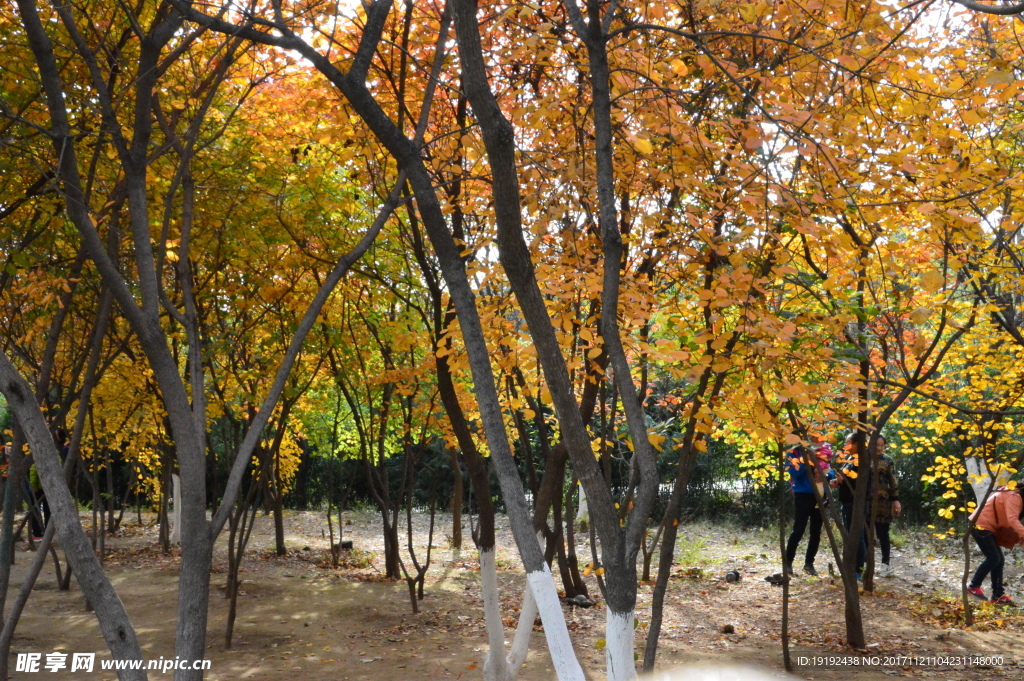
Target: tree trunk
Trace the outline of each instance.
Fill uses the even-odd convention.
[[[778,454],[778,465],[776,482],[778,493],[778,507],[779,541],[780,555],[783,566],[781,632],[781,641],[784,666],[787,672],[793,672],[793,667],[790,652],[789,620],[790,590],[790,583],[791,577],[788,563],[786,559],[786,515],[785,508],[789,490],[789,486],[785,484],[784,476],[786,451],[784,446],[781,442],[777,444]]]
[[[451,546],[457,555],[461,550],[463,542],[462,531],[463,482],[461,469],[458,456],[458,451],[450,448],[448,452],[452,467],[454,487],[451,504],[452,523]]]
[[[68,488],[59,456],[43,415],[33,398],[30,386],[17,372],[5,354],[0,354],[0,386],[32,449],[36,467],[53,512],[52,522],[56,524],[55,530],[79,579],[83,592],[95,609],[101,630],[114,659],[132,660],[143,659],[143,655],[128,615],[103,571],[78,520],[77,507]],[[124,670],[118,674],[122,681],[143,680],[147,678],[145,670]]]
[[[165,451],[162,456],[163,462],[163,473],[161,482],[160,499],[157,519],[159,527],[158,542],[162,551],[166,554],[170,551],[169,503],[171,488],[171,477],[169,459],[169,454]]]
[[[237,613],[237,602],[240,583],[240,569],[256,518],[257,507],[253,502],[255,493],[259,486],[257,481],[252,481],[244,500],[237,504],[229,519],[228,560],[229,562],[225,596],[229,601],[229,606],[225,629],[225,649],[231,649],[233,642],[234,625]]]
[[[402,578],[400,562],[398,531],[397,523],[394,522],[389,509],[381,508],[382,526],[385,554],[385,577],[389,580],[398,580]]]
[[[201,660],[204,654],[212,541],[225,523],[236,498],[248,460],[278,399],[304,340],[334,286],[375,239],[398,197],[390,196],[386,208],[355,249],[338,260],[303,317],[276,372],[273,383],[234,462],[221,505],[210,524],[206,517],[206,410],[201,335],[194,297],[187,233],[191,226],[193,193],[189,154],[178,148],[183,192],[180,249],[177,272],[184,312],[166,309],[161,303],[163,258],[154,255],[147,168],[150,161],[154,102],[159,77],[166,71],[162,51],[183,26],[185,16],[172,10],[157,13],[134,34],[139,37],[130,108],[130,147],[122,135],[120,153],[135,265],[130,286],[118,265],[106,250],[90,210],[88,191],[79,171],[75,137],[64,96],[65,88],[51,42],[33,0],[19,0],[18,9],[38,70],[50,118],[50,136],[66,214],[81,236],[83,245],[132,328],[152,370],[173,435],[182,484],[181,540],[182,548],[175,654],[182,659]],[[161,317],[171,310],[188,338],[187,389],[178,359],[171,351]],[[74,7],[59,4],[55,10],[85,60],[96,58],[77,33]],[[94,577],[88,564],[71,561],[85,592],[107,600],[109,583],[86,587]],[[112,112],[115,107],[103,77],[94,75],[92,84],[99,109]],[[203,84],[216,88],[233,60],[233,47],[219,62],[221,69]],[[176,670],[175,681],[199,681],[202,670]],[[134,634],[120,632],[120,644],[111,644],[116,657],[128,642],[137,649]],[[124,627],[117,611],[109,611],[112,619],[100,621],[105,629]],[[62,544],[68,551],[76,551],[61,527],[57,529]],[[108,612],[105,602],[96,612]],[[167,243],[159,243],[155,250],[165,249]]]
[[[2,523],[0,523],[0,616],[3,615],[10,583],[11,567],[14,563],[14,523],[20,496],[20,488],[27,469],[27,461],[22,453],[24,437],[20,428],[14,427],[15,436],[10,446],[10,452],[4,454],[8,463],[8,474],[6,479]]]
[[[651,618],[644,653],[643,672],[651,672],[654,668],[663,617],[664,600],[667,590],[669,578],[674,560],[674,554],[679,522],[679,516],[682,498],[690,479],[697,457],[697,453],[690,433],[690,445],[683,450],[677,469],[675,480],[663,523],[665,529],[659,556],[658,571],[652,595]]]
[[[483,676],[485,681],[502,681],[506,680],[507,668],[505,654],[504,631],[500,606],[495,560],[495,550],[493,546],[485,550],[481,549],[478,554],[486,630],[488,637],[488,651],[485,657],[483,667]]]
[[[291,397],[282,401],[281,413],[278,419],[278,425],[274,440],[272,444],[270,457],[273,464],[270,469],[271,474],[269,480],[272,498],[275,533],[275,547],[277,556],[285,556],[287,552],[285,544],[285,536],[283,514],[283,498],[284,494],[280,477],[280,451],[283,440],[286,434],[286,426],[294,401]]]

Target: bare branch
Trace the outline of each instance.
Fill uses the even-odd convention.
[[[992,15],[1004,16],[1017,15],[1024,13],[1024,3],[1015,5],[1004,6],[990,5],[970,0],[951,0],[955,3],[974,11]]]

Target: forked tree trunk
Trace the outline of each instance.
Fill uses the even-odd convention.
[[[181,528],[182,552],[175,648],[177,658],[200,661],[204,656],[212,541],[223,527],[237,495],[248,460],[284,388],[284,384],[305,339],[334,287],[373,241],[396,204],[397,194],[389,197],[377,219],[355,249],[338,260],[304,314],[275,373],[273,383],[233,463],[221,504],[210,524],[206,517],[206,412],[202,344],[190,269],[189,240],[193,213],[194,186],[189,165],[200,126],[194,125],[188,143],[176,138],[171,143],[180,158],[181,220],[177,272],[184,312],[170,309],[188,337],[187,379],[183,379],[180,363],[171,351],[164,331],[160,261],[153,249],[147,168],[150,161],[154,96],[166,65],[161,63],[163,48],[179,34],[185,15],[172,11],[158,13],[140,30],[131,100],[130,147],[119,128],[119,156],[124,172],[124,185],[135,264],[132,285],[128,284],[118,263],[108,253],[90,211],[89,198],[78,167],[77,145],[64,95],[66,89],[47,29],[40,18],[34,0],[19,0],[18,8],[46,97],[55,164],[67,215],[82,238],[83,246],[132,328],[152,370],[172,432],[182,481]],[[87,595],[96,607],[105,634],[116,630],[117,636],[107,638],[116,657],[142,659],[130,625],[120,606],[105,603],[117,599],[101,572],[98,578],[71,536],[60,526],[56,529]],[[91,49],[77,30],[76,6],[56,5],[55,9],[77,55],[92,65],[92,94],[105,112],[116,107]],[[77,524],[77,513],[64,486],[69,503],[57,505],[51,489],[58,479],[51,471],[49,483],[44,482],[55,517]],[[206,85],[216,87],[224,79],[240,40],[232,40]],[[3,388],[23,406],[28,404],[31,393],[6,380]],[[202,678],[202,670],[176,670],[175,681],[196,681]],[[43,435],[39,432],[30,437],[34,452]],[[122,678],[145,678],[145,673],[127,672]],[[27,428],[25,413],[18,418]],[[8,361],[13,378],[18,375]]]
[[[635,504],[624,527],[620,527],[620,519],[594,458],[550,317],[538,287],[530,253],[524,239],[518,174],[516,167],[514,130],[498,105],[489,84],[480,40],[476,2],[459,0],[455,3],[457,32],[465,91],[481,129],[491,169],[499,258],[527,323],[568,451],[592,506],[592,516],[600,538],[606,577],[605,597],[608,609],[609,679],[623,681],[636,677],[632,649],[632,628],[627,638],[620,628],[632,622],[636,599],[636,557],[657,488],[655,462],[642,409],[620,339],[617,319],[619,278],[622,259],[622,241],[615,218],[609,75],[601,17],[596,15],[598,3],[587,5],[594,13],[587,25],[574,1],[565,4],[573,25],[587,47],[594,104],[599,215],[605,265],[602,286],[601,334],[623,402],[641,481]],[[620,659],[625,646],[628,637],[630,654]],[[548,604],[539,602],[542,617]]]
[[[488,645],[483,665],[484,681],[512,681],[517,675],[527,655],[534,621],[537,615],[536,603],[531,588],[525,588],[520,620],[511,646],[506,656],[504,623],[501,614],[495,562],[495,518],[486,465],[474,442],[467,420],[458,399],[447,358],[447,352],[439,351],[443,332],[456,318],[450,305],[446,312],[442,306],[442,293],[422,245],[415,213],[409,215],[415,253],[432,298],[432,309],[434,321],[433,350],[439,394],[469,471],[471,488],[477,500],[478,522],[474,539],[478,552]],[[456,236],[461,235],[460,212],[456,211],[454,228]],[[453,468],[457,469],[457,459],[453,454]],[[461,99],[463,118],[465,101]]]
[[[254,494],[258,486],[257,482],[253,481],[245,499],[235,507],[229,519],[228,557],[229,562],[225,596],[230,601],[225,628],[225,649],[231,649],[233,642],[234,625],[237,614],[237,603],[241,581],[239,575],[246,548],[256,519],[257,507],[253,502]]]

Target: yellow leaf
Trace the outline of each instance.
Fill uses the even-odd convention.
[[[920,325],[925,323],[934,311],[930,308],[926,307],[920,307],[910,312],[910,318],[913,323]]]
[[[922,335],[918,335],[913,342],[911,350],[915,357],[920,358],[924,355],[928,348],[930,342]]]
[[[997,71],[992,71],[987,74],[984,79],[987,85],[991,86],[998,84],[1010,83],[1014,82],[1015,78],[1013,74],[1007,71],[995,70]]]
[[[983,122],[983,119],[977,110],[967,109],[962,112],[961,116],[965,124],[970,125],[977,125]]]
[[[653,154],[653,146],[649,141],[645,139],[637,138],[634,143],[635,148],[642,153],[647,154]]]
[[[936,293],[942,288],[945,282],[944,278],[941,272],[935,268],[924,273],[920,278],[919,282],[922,288],[930,293]]]

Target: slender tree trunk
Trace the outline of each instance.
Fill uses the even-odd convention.
[[[283,491],[280,476],[280,451],[283,440],[286,434],[286,426],[294,401],[290,398],[283,401],[281,414],[278,420],[278,428],[272,445],[271,454],[273,461],[270,483],[271,487],[274,519],[276,555],[281,556],[286,555],[285,536],[283,514]]]
[[[162,550],[165,554],[170,552],[169,502],[169,498],[171,493],[171,473],[168,453],[165,451],[163,457],[163,471],[161,488],[160,493],[160,501],[157,521],[159,525],[158,541]]]
[[[663,523],[665,529],[660,552],[658,570],[652,596],[652,604],[651,619],[644,652],[643,671],[648,673],[654,669],[663,617],[664,601],[672,568],[682,499],[691,476],[697,457],[697,453],[691,438],[689,446],[685,448],[681,454],[673,487]]]
[[[458,456],[458,451],[450,448],[448,452],[452,467],[454,487],[451,504],[452,524],[451,546],[457,555],[461,550],[463,542],[462,531],[463,482],[461,469]]]
[[[7,457],[8,465],[2,523],[0,527],[0,616],[3,615],[10,582],[11,567],[14,563],[14,524],[20,497],[20,490],[27,468],[27,461],[23,454],[24,444],[24,436],[20,428],[15,423],[14,436],[10,448],[10,453]]]
[[[229,519],[228,558],[229,563],[225,597],[230,601],[225,628],[225,649],[232,649],[234,626],[237,614],[237,602],[241,580],[239,576],[247,545],[256,519],[257,507],[253,502],[258,485],[258,481],[252,481],[244,500],[237,504]]]
[[[117,522],[115,519],[115,501],[117,497],[113,472],[113,464],[108,450],[104,450],[105,465],[106,471],[106,479],[109,496],[106,503],[107,518],[105,526],[108,533],[113,534],[117,532]]]
[[[790,588],[791,577],[786,558],[786,501],[788,497],[789,487],[785,482],[784,474],[785,466],[785,448],[782,443],[778,443],[778,465],[776,482],[778,493],[778,508],[779,542],[781,561],[783,565],[781,632],[781,641],[784,666],[787,672],[792,672],[793,668],[790,651],[789,620]]]

